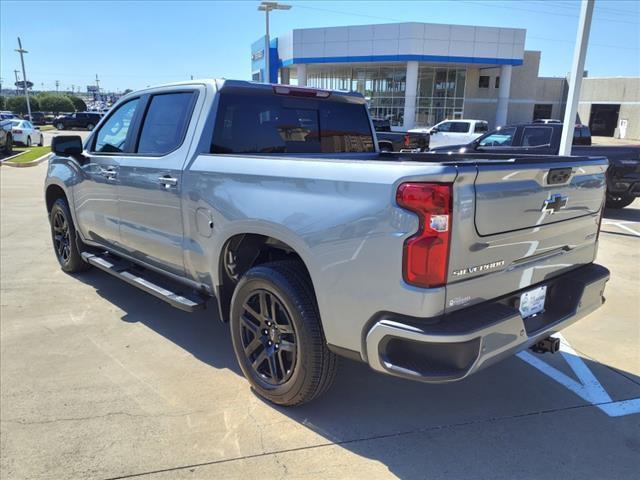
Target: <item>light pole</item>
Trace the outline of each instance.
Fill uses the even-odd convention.
[[[585,63],[588,42],[595,0],[582,0],[573,61],[565,110],[559,155],[571,155],[573,137],[576,120],[576,115]]]
[[[22,68],[23,80],[23,88],[26,99],[28,114],[29,121],[33,120],[32,119],[28,90],[27,80],[24,61],[23,54],[29,52],[22,48],[21,41],[20,37],[18,37],[18,45],[20,47],[16,50],[20,55]]]
[[[263,1],[258,7],[259,11],[265,11],[266,26],[265,45],[264,49],[265,65],[265,73],[266,83],[270,83],[270,57],[269,53],[270,49],[269,26],[269,12],[273,10],[287,10],[291,9],[291,5],[279,4],[278,2],[270,1]]]

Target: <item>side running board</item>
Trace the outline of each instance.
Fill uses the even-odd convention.
[[[206,298],[194,293],[189,294],[171,290],[165,286],[162,286],[157,283],[169,283],[158,281],[159,275],[147,271],[130,262],[110,255],[106,253],[102,254],[95,254],[86,252],[82,252],[82,258],[90,264],[168,303],[174,307],[187,312],[193,312],[197,310],[203,309],[206,303]]]

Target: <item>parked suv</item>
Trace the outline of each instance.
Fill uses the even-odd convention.
[[[102,116],[98,113],[88,112],[75,112],[75,113],[56,117],[54,121],[54,126],[59,130],[64,130],[76,128],[83,128],[91,131],[99,122]]]

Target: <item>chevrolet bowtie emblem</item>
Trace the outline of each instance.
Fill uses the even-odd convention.
[[[543,212],[547,212],[550,214],[556,213],[558,211],[566,207],[568,201],[568,197],[560,194],[554,194],[544,201],[541,211]]]

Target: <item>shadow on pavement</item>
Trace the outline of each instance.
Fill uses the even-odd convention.
[[[640,209],[636,208],[633,208],[629,206],[622,209],[605,209],[604,214],[604,218],[614,220],[627,221],[640,222]]]
[[[514,357],[460,382],[438,385],[429,385],[377,374],[363,364],[343,359],[334,387],[317,401],[295,408],[271,407],[348,451],[383,464],[390,473],[402,479],[435,478],[636,478],[640,455],[640,415],[610,417],[535,368]],[[99,295],[126,312],[122,319],[127,322],[140,322],[204,362],[218,369],[225,368],[242,375],[234,357],[227,325],[219,323],[215,306],[194,314],[183,313],[97,270],[76,277],[96,289]],[[597,362],[584,360],[614,401],[640,397],[640,378],[628,372],[619,372]],[[540,358],[572,379],[576,377],[561,356],[548,354]],[[297,450],[298,444],[286,447]]]

